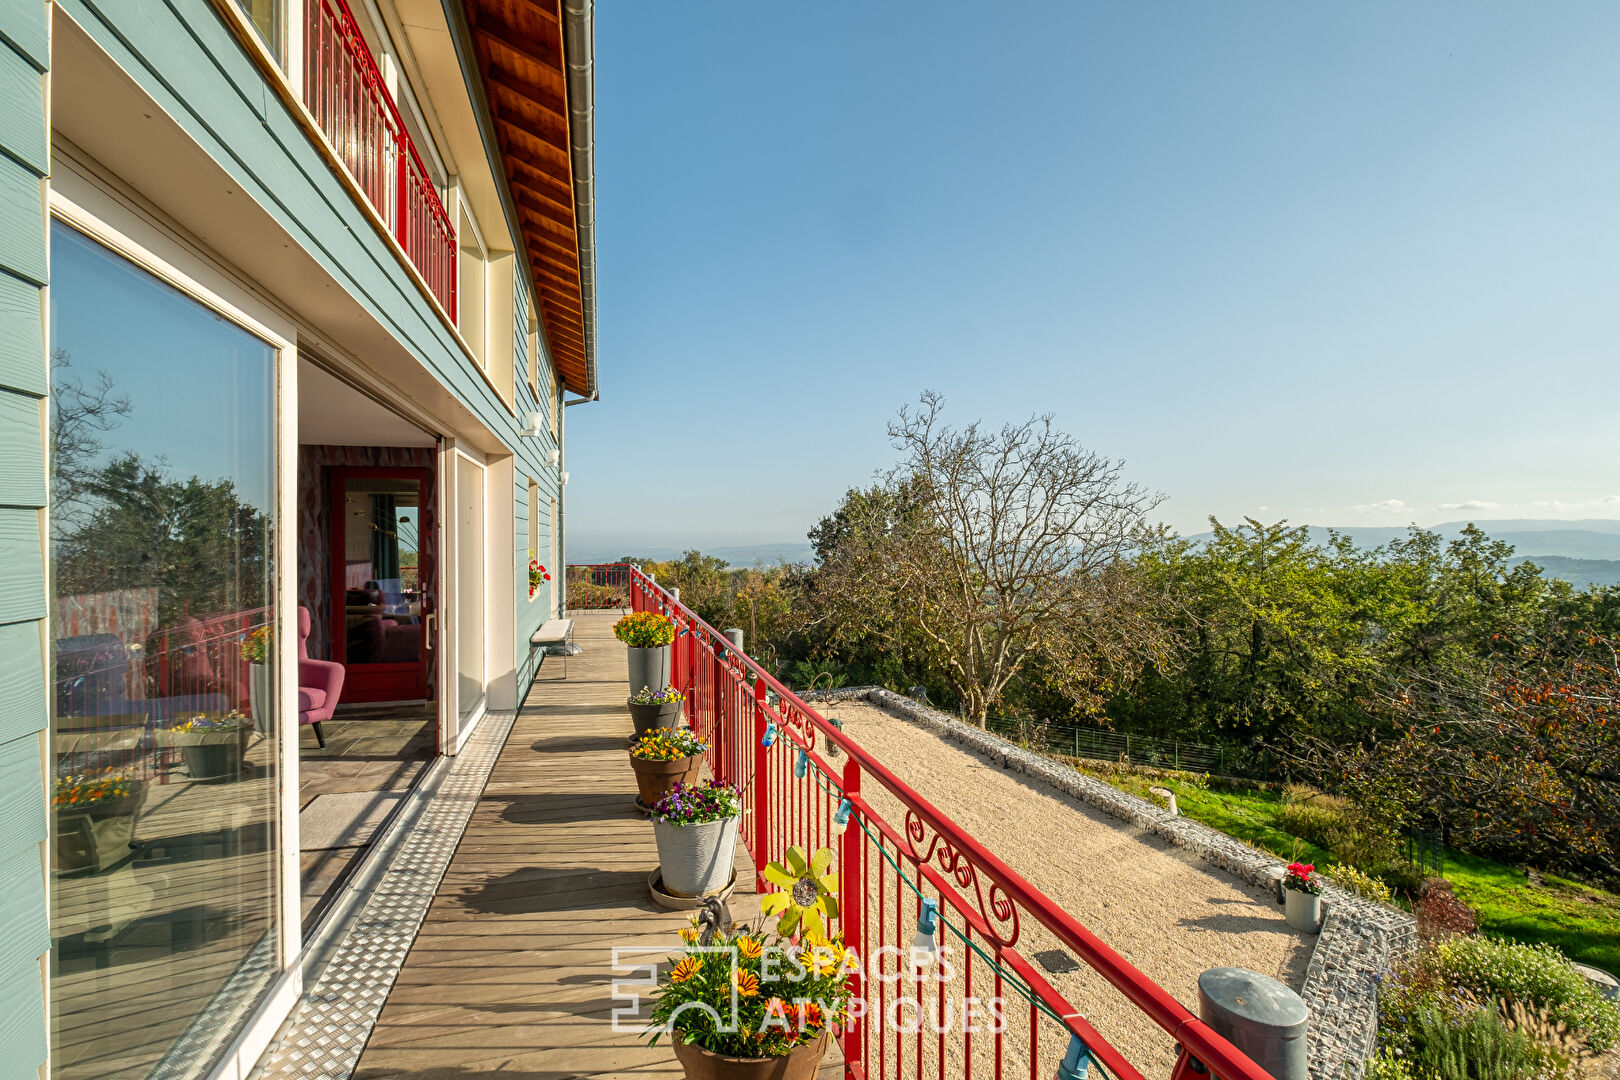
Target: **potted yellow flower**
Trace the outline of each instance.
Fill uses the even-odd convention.
[[[254,727],[261,732],[268,733],[273,729],[272,654],[274,650],[273,627],[267,624],[253,630],[241,641],[240,656],[249,663],[249,688],[250,710]]]
[[[636,738],[656,729],[674,729],[679,725],[684,698],[680,690],[673,686],[666,686],[658,691],[644,685],[628,698],[627,704],[632,717]]]
[[[670,644],[674,641],[675,629],[672,620],[657,612],[641,612],[623,616],[614,626],[614,635],[628,647],[628,674],[630,688],[653,687],[666,687],[670,685]]]
[[[652,1043],[667,1034],[672,1036],[674,1052],[689,1080],[812,1080],[838,1026],[847,1021],[853,991],[852,978],[859,970],[859,957],[837,937],[803,932],[791,938],[753,926],[726,933],[702,930],[696,918],[691,928],[681,931],[684,947],[662,976],[649,1027]]]
[[[222,717],[201,713],[180,719],[170,727],[158,731],[160,744],[179,748],[191,778],[196,781],[231,780],[240,776],[244,754],[253,728],[253,720],[234,709]]]
[[[690,785],[697,780],[703,755],[709,747],[689,729],[684,728],[659,728],[648,731],[636,740],[630,750],[630,760],[638,784],[638,802],[642,808],[650,810],[678,783]]]

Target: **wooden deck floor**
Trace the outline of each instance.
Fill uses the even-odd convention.
[[[566,682],[556,658],[548,661],[521,711],[354,1075],[359,1080],[456,1080],[492,1076],[529,1080],[682,1075],[667,1045],[648,1047],[632,1025],[613,1031],[614,984],[613,949],[642,950],[630,963],[659,961],[675,948],[686,916],[656,907],[648,893],[647,876],[658,862],[651,828],[631,805],[636,790],[623,745],[632,728],[626,707],[627,665],[624,649],[611,635],[612,614],[579,615],[575,635],[585,652],[570,659]],[[739,845],[739,891],[731,906],[737,919],[758,913],[745,853]],[[628,982],[636,973],[621,967],[616,979]]]

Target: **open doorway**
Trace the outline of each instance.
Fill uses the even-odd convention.
[[[300,671],[299,784],[302,908],[305,930],[310,930],[439,751],[437,668],[440,528],[437,498],[438,438],[307,359],[299,367],[299,533]]]

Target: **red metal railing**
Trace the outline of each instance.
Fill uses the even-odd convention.
[[[1212,1074],[1220,1080],[1270,1080],[1267,1074],[747,656],[634,566],[576,566],[594,583],[624,582],[633,611],[661,611],[677,623],[671,668],[694,730],[710,744],[709,764],[715,776],[740,788],[746,810],[741,832],[758,871],[790,845],[838,850],[842,907],[838,930],[869,966],[873,958],[893,956],[893,966],[863,967],[856,996],[871,1002],[870,1015],[850,1021],[840,1038],[848,1076],[856,1078],[1001,1076],[1015,1074],[1049,1080],[1073,1039],[1079,1039],[1100,1071],[1123,1080],[1142,1080],[1144,1075],[1028,959],[1048,944],[1071,952],[1166,1035],[1160,1054],[1174,1080]],[[950,990],[939,980],[906,982],[902,957],[911,944],[925,897],[937,903],[946,942],[961,956]],[[973,996],[1007,1001],[1003,1028],[969,1032],[962,1022],[961,1003]],[[849,824],[839,833],[833,816],[845,798],[851,805]],[[778,737],[770,750],[762,744],[771,725]],[[841,768],[828,760],[845,754]],[[760,892],[774,889],[761,877]]]
[[[425,168],[383,78],[345,0],[306,0],[304,101],[350,173],[386,223],[452,321],[457,319],[457,241],[454,227]]]

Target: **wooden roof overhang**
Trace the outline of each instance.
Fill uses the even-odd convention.
[[[594,311],[591,276],[582,271],[588,260],[581,248],[582,230],[588,239],[590,223],[579,221],[582,200],[589,213],[589,198],[581,199],[581,183],[590,184],[590,176],[577,177],[571,147],[569,86],[561,0],[463,0],[468,30],[518,228],[526,246],[535,306],[562,384],[577,394],[595,398]]]

